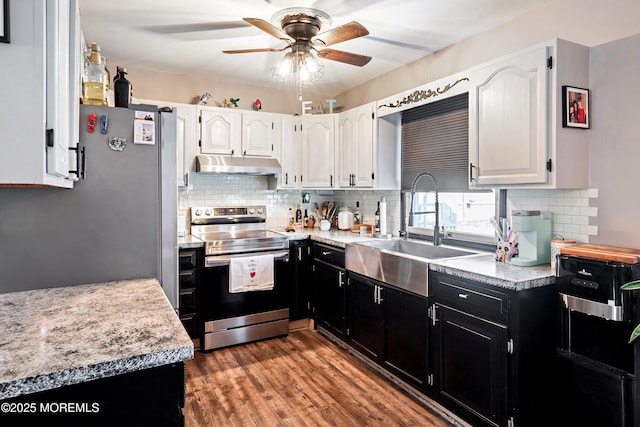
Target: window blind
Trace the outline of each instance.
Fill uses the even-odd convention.
[[[469,191],[468,186],[468,94],[465,93],[406,110],[402,112],[401,145],[402,190],[410,190],[414,179],[420,172],[427,171],[433,174],[438,182],[439,191],[458,192]],[[433,189],[432,183],[427,179],[423,179],[418,184],[418,191],[429,191]]]

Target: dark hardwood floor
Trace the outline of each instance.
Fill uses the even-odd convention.
[[[186,427],[205,426],[432,426],[440,427],[452,425],[350,353],[334,344],[321,334],[312,330],[302,329],[291,333],[287,336],[204,353],[196,350],[195,358],[187,362],[187,391],[185,407],[185,423]]]

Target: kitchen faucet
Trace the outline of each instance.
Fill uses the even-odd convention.
[[[433,245],[441,245],[441,237],[439,228],[439,200],[438,187],[436,179],[430,172],[420,172],[415,178],[411,186],[410,205],[410,209],[408,221],[408,226],[413,226],[413,219],[414,215],[435,213],[435,223],[433,235]],[[428,176],[432,179],[435,195],[435,209],[432,211],[427,211],[413,212],[413,203],[418,181],[424,176]],[[405,231],[405,236],[407,235]]]

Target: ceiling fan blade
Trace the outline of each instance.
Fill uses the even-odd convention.
[[[270,23],[262,19],[256,18],[243,18],[244,21],[258,28],[272,36],[278,39],[289,41],[293,41],[293,39],[282,30],[276,27]]]
[[[323,44],[327,46],[339,43],[348,40],[364,36],[369,34],[368,30],[362,25],[357,22],[354,21],[340,26],[319,34],[312,40],[316,44]]]
[[[148,30],[160,34],[172,34],[190,32],[201,32],[223,30],[230,30],[242,28],[250,28],[250,26],[247,22],[239,21],[225,21],[223,22],[214,22],[200,23],[180,24],[158,25],[151,25],[144,28]]]
[[[251,53],[262,52],[279,52],[283,50],[288,48],[290,46],[286,46],[282,48],[257,48],[251,49],[231,50],[227,50],[223,51],[223,53],[228,54]]]
[[[369,56],[362,55],[333,49],[323,49],[317,52],[318,57],[325,59],[336,61],[358,66],[363,66],[370,62],[372,58]]]

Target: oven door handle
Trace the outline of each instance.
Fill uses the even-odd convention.
[[[205,257],[205,268],[209,267],[228,266],[232,258],[240,258],[256,256],[269,255],[273,255],[275,261],[279,261],[281,260],[285,262],[289,262],[289,251],[278,251],[276,252],[261,252],[242,254],[209,256]]]

